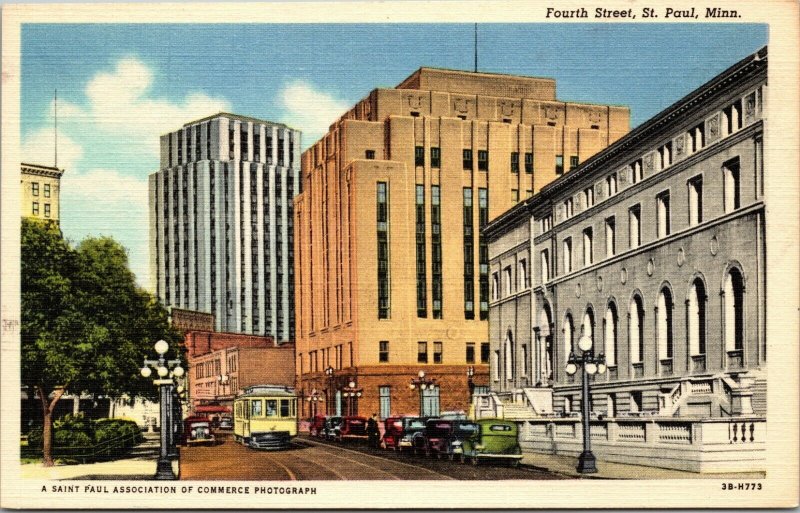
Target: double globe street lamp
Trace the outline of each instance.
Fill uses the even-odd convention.
[[[570,375],[575,375],[579,365],[582,369],[582,395],[581,408],[582,412],[583,448],[576,470],[580,473],[597,473],[596,460],[591,451],[590,430],[590,400],[589,377],[598,374],[603,374],[606,370],[605,357],[603,353],[595,356],[591,337],[584,335],[578,340],[578,347],[581,351],[581,355],[576,355],[574,351],[570,352],[565,370]]]
[[[333,400],[333,390],[334,370],[330,365],[324,371],[328,381],[328,386],[325,391],[326,405],[326,415],[334,415]]]
[[[165,340],[160,340],[154,344],[155,351],[159,355],[157,360],[144,359],[144,364],[140,372],[144,378],[149,378],[152,374],[152,370],[156,370],[157,378],[152,382],[159,387],[160,399],[160,450],[155,479],[162,480],[172,480],[176,479],[170,459],[170,448],[174,446],[174,418],[175,414],[173,400],[173,388],[175,384],[172,377],[181,378],[184,374],[184,369],[180,366],[181,361],[177,359],[173,360],[166,360],[164,356],[170,346]]]
[[[423,401],[424,397],[424,390],[429,389],[433,389],[436,385],[436,378],[427,378],[424,371],[420,370],[417,378],[412,378],[409,386],[411,390],[417,389],[419,393],[419,412],[420,417],[424,417],[424,405]]]
[[[361,388],[357,388],[355,381],[351,379],[346,387],[343,387],[343,395],[348,401],[348,414],[351,416],[355,415],[357,410],[356,403],[357,398],[361,398],[363,390]]]

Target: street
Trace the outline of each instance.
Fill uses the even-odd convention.
[[[223,444],[206,447],[197,446],[181,448],[181,479],[188,480],[494,480],[517,479],[566,479],[562,476],[522,466],[514,468],[500,464],[482,464],[477,467],[450,461],[370,448],[355,443],[343,445],[302,436],[295,438],[290,449],[279,451],[260,451],[248,448],[234,442],[232,436],[222,435]]]

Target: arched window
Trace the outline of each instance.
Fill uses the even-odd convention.
[[[617,330],[618,316],[616,306],[614,302],[609,302],[603,321],[604,325],[604,351],[607,366],[612,367],[616,365],[617,345]]]
[[[551,311],[548,303],[545,302],[540,316],[539,326],[540,346],[539,355],[540,359],[539,364],[541,378],[547,380],[552,379],[554,366],[552,342],[553,338],[551,330],[553,328]]]
[[[631,363],[641,363],[644,349],[644,310],[642,300],[639,295],[635,295],[631,300],[629,307],[629,334]]]
[[[513,380],[514,376],[513,367],[513,340],[511,331],[509,330],[506,337],[504,347],[504,357],[505,375],[507,380]]]
[[[732,268],[728,273],[725,280],[724,291],[725,335],[725,347],[726,351],[743,350],[744,332],[743,306],[744,296],[744,283],[742,275],[738,268]]]
[[[582,324],[582,328],[583,336],[588,336],[592,341],[592,347],[596,349],[594,345],[594,316],[592,308],[588,307],[584,315]]]
[[[691,356],[705,355],[706,349],[706,294],[704,282],[699,276],[692,282],[689,293],[688,302],[688,313],[687,320],[688,324],[689,352]]]
[[[570,353],[572,353],[574,349],[574,326],[571,314],[567,314],[565,319],[563,328],[564,338],[564,346],[565,350],[564,363],[566,364]]]
[[[658,297],[657,310],[657,327],[658,359],[671,359],[673,355],[673,327],[672,323],[673,315],[673,304],[672,295],[668,287],[664,286],[661,290]]]

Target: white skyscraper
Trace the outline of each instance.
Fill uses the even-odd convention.
[[[153,288],[164,305],[214,313],[216,330],[273,336],[278,341],[294,340],[293,211],[292,198],[300,192],[300,132],[278,123],[225,113],[187,123],[180,130],[161,136],[161,169],[149,176],[150,258]]]

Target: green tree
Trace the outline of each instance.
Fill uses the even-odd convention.
[[[136,285],[134,274],[129,270],[126,250],[109,237],[87,238],[75,248],[70,247],[55,225],[24,219],[22,228],[21,275],[22,301],[22,383],[35,390],[41,400],[43,427],[43,459],[46,466],[52,465],[52,414],[59,399],[67,392],[74,394],[89,393],[117,396],[122,394],[152,397],[155,391],[151,383],[140,376],[139,369],[145,357],[152,356],[152,344],[160,338],[170,342],[173,356],[178,349],[181,334],[169,325],[167,313],[154,297]]]

